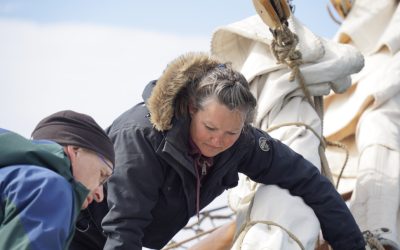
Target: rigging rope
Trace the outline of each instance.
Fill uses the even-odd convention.
[[[274,38],[271,45],[272,52],[278,62],[279,63],[286,64],[291,70],[291,74],[289,80],[292,81],[297,80],[302,91],[307,101],[314,109],[320,118],[321,120],[321,136],[323,133],[323,100],[322,96],[317,96],[313,99],[307,87],[303,74],[301,73],[300,66],[302,63],[302,55],[300,51],[296,49],[299,42],[298,36],[292,32],[285,23],[278,28],[272,31]],[[319,134],[312,130],[315,135],[319,138],[321,142],[318,151],[321,162],[321,172],[333,183],[332,173],[331,173],[325,153],[325,147],[326,143],[320,138]]]

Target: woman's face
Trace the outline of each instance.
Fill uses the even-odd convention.
[[[231,147],[239,137],[244,125],[244,114],[240,111],[236,109],[234,110],[229,110],[229,108],[214,99],[211,99],[206,102],[203,109],[195,110],[191,107],[189,111],[191,115],[190,134],[192,139],[205,157],[213,157]]]

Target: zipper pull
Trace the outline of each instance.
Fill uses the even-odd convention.
[[[202,176],[204,176],[208,173],[207,172],[206,164],[203,164],[202,167],[202,173],[201,171]]]

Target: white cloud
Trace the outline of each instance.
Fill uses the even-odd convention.
[[[209,49],[210,37],[199,37],[177,36],[137,30],[71,23],[44,25],[27,22],[0,19],[0,127],[15,131],[27,137],[39,120],[50,114],[63,109],[70,109],[89,114],[95,118],[101,126],[106,127],[120,114],[141,100],[142,89],[146,83],[158,77],[168,62],[183,53],[190,51],[205,51]]]

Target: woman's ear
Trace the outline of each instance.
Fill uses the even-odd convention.
[[[198,110],[198,109],[194,103],[194,100],[192,99],[190,100],[189,101],[189,105],[188,103],[189,108],[189,112],[190,116],[194,115]]]
[[[191,101],[190,101],[188,105],[189,114],[192,118],[192,114],[193,116],[195,114],[197,110],[194,106]]]

